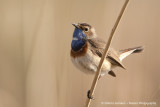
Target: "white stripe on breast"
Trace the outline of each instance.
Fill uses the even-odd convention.
[[[72,41],[73,40],[78,40],[78,38],[77,37],[73,37]]]

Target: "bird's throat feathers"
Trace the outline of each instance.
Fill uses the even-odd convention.
[[[72,47],[71,52],[71,56],[75,58],[76,57],[82,56],[85,55],[86,51],[87,53],[88,46],[87,42],[85,38],[86,38],[86,36],[82,30],[77,28],[75,28],[73,35],[72,43],[71,44],[71,49]]]
[[[86,43],[86,39],[85,41],[86,36],[82,30],[77,28],[75,28],[73,35],[73,37],[71,45],[72,50],[76,52],[77,51],[79,51]]]
[[[70,56],[74,58],[78,57],[85,56],[86,52],[87,53],[88,48],[88,44],[87,41],[83,47],[82,46],[80,50],[76,51],[75,51],[72,49],[71,48]]]

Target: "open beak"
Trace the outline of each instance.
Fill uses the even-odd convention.
[[[71,24],[77,28],[79,28],[79,25],[74,23]]]

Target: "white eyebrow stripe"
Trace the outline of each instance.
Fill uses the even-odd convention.
[[[79,39],[75,37],[74,36],[72,40],[77,40]]]

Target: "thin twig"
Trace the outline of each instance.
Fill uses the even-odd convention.
[[[97,70],[95,77],[92,83],[92,85],[90,91],[90,96],[93,96],[95,90],[98,80],[99,76],[100,78],[101,68],[103,63],[105,58],[106,58],[109,47],[110,47],[111,41],[113,37],[115,31],[118,25],[123,13],[124,13],[124,11],[129,1],[130,0],[126,0],[122,8],[116,21],[114,25],[114,27],[113,27],[111,32],[107,43],[103,54],[98,67]],[[87,98],[86,107],[89,107],[91,102],[91,99]]]

